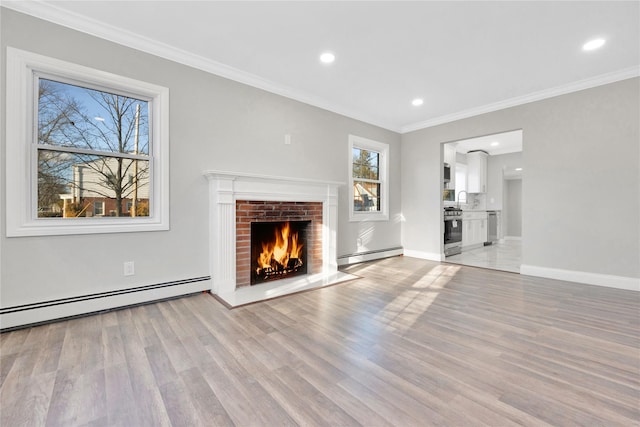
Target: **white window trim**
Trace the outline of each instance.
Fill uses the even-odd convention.
[[[163,87],[10,47],[7,47],[6,147],[5,166],[7,182],[5,211],[7,237],[131,232],[169,230],[169,89]],[[35,218],[36,207],[34,169],[36,163],[32,157],[33,132],[35,128],[34,73],[46,73],[87,83],[100,87],[135,94],[151,99],[151,130],[153,137],[150,154],[151,180],[151,201],[149,217],[125,218],[81,218],[71,219]]]
[[[389,157],[389,144],[376,141],[353,135],[349,135],[348,167],[349,179],[349,219],[351,222],[372,221],[388,221],[389,217],[388,209],[389,203],[388,181],[389,179],[388,169]],[[353,169],[352,153],[354,147],[375,151],[380,154],[379,174],[381,183],[381,197],[380,204],[381,210],[374,212],[369,211],[365,212],[359,212],[354,210]]]

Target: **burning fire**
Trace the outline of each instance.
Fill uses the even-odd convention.
[[[298,267],[303,264],[301,258],[303,245],[298,243],[298,232],[291,233],[290,223],[286,222],[280,227],[276,227],[275,232],[275,238],[270,242],[262,242],[262,251],[257,258],[258,266],[256,273],[260,274],[265,271],[279,271]]]

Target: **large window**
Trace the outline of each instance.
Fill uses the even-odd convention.
[[[7,169],[8,181],[16,184],[7,187],[7,231],[9,236],[56,234],[74,234],[155,230],[168,229],[168,89],[19,50],[8,48],[7,101]]]
[[[350,217],[351,221],[374,220],[388,220],[388,178],[387,174],[388,156],[388,145],[356,136],[349,136],[349,142],[350,164],[349,171],[351,181],[350,190]]]

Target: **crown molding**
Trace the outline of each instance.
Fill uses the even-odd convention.
[[[446,123],[525,104],[549,98],[595,87],[623,80],[640,76],[640,66],[635,66],[608,73],[543,90],[497,102],[430,119],[401,127],[400,132],[402,134],[435,126]]]
[[[85,16],[67,11],[50,2],[44,2],[40,0],[28,1],[2,0],[1,6],[93,36],[207,72],[228,79],[338,114],[347,117],[399,133],[399,126],[328,101],[320,97],[315,96],[238,69],[230,66],[149,38]]]

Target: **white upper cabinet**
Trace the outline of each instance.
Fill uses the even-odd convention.
[[[468,170],[467,185],[467,191],[470,193],[486,193],[487,189],[487,165],[488,153],[481,151],[475,151],[467,153],[467,166]]]

